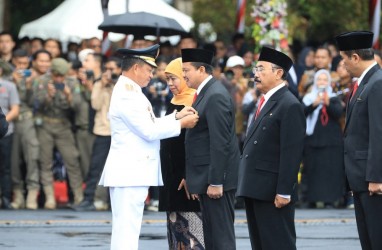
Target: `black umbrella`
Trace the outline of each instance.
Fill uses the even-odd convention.
[[[178,22],[174,19],[150,13],[143,12],[139,12],[131,13],[128,12],[123,14],[117,15],[113,15],[106,17],[104,21],[97,27],[104,31],[127,34],[140,35],[170,36],[175,35],[181,35],[187,33]]]

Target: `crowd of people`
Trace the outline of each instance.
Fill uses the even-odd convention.
[[[183,36],[175,47],[166,42],[159,47],[141,37],[135,37],[128,49],[118,51],[112,57],[102,54],[102,41],[97,38],[86,39],[79,44],[71,43],[64,54],[60,42],[54,39],[43,40],[36,38],[17,43],[9,32],[1,32],[0,37],[0,105],[8,124],[8,131],[0,141],[1,209],[56,209],[58,205],[66,205],[77,211],[106,210],[113,206],[113,223],[120,222],[113,231],[112,245],[124,240],[123,231],[133,239],[143,214],[137,213],[133,230],[124,228],[130,210],[127,201],[135,191],[137,202],[144,200],[146,208],[167,212],[169,245],[188,246],[190,242],[199,249],[213,249],[214,244],[234,250],[233,209],[246,207],[250,226],[252,245],[260,244],[256,233],[261,224],[258,216],[277,218],[287,221],[279,233],[293,247],[296,235],[290,220],[295,208],[288,205],[300,196],[297,206],[313,208],[354,207],[353,196],[348,192],[345,171],[343,134],[345,130],[346,109],[359,84],[349,73],[347,62],[332,42],[312,48],[308,46],[297,52],[290,51],[285,55],[272,49],[263,49],[261,55],[254,54],[250,43],[240,34],[234,35],[230,45],[219,39],[211,44],[202,44],[190,35]],[[158,172],[141,172],[136,169],[120,170],[130,161],[136,165],[145,158],[161,161],[164,187],[154,187],[162,184],[162,175]],[[138,117],[148,111],[159,132],[153,135],[153,126],[143,128]],[[277,208],[288,207],[286,214],[279,214],[258,200],[273,201]],[[148,101],[132,99],[141,105],[133,109],[129,96],[141,91]],[[58,196],[58,183],[66,183],[68,190],[67,199]],[[145,188],[138,191],[121,188],[127,181],[130,185],[151,187],[148,195]],[[252,165],[264,172],[254,184],[252,177],[256,178]],[[191,231],[189,235],[182,234],[186,242],[179,241],[180,228]],[[203,172],[200,167],[210,163],[214,164],[211,172]],[[374,50],[374,60],[382,64],[380,53]],[[151,148],[153,152],[137,152],[140,146]],[[144,65],[126,58],[132,57],[144,60]],[[267,69],[275,73],[272,79],[265,77]],[[136,142],[133,146],[125,147],[123,140]],[[140,175],[146,175],[147,182],[139,182]],[[160,156],[154,152],[159,146],[156,139],[160,140]],[[271,234],[262,239],[268,244],[272,238]],[[131,107],[121,113],[121,104]],[[276,169],[283,164],[294,169]],[[132,128],[125,129],[120,123],[130,124]],[[191,171],[185,165],[192,165],[195,169]],[[196,109],[183,110],[191,106]],[[125,84],[116,85],[117,81]]]

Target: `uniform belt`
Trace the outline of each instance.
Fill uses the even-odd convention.
[[[33,117],[33,113],[29,111],[21,113],[18,115],[18,116],[17,120],[20,121],[26,120],[28,119],[32,119]]]
[[[43,117],[43,121],[49,123],[64,123],[65,121],[65,119],[59,118],[55,118],[44,116]]]

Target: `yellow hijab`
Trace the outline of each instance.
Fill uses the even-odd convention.
[[[194,95],[196,91],[196,90],[193,89],[188,87],[183,77],[182,70],[182,61],[180,56],[179,58],[172,60],[167,66],[165,70],[165,73],[170,73],[176,76],[180,79],[180,85],[179,92],[178,94],[173,96],[171,103],[175,105],[180,105],[191,106],[193,101]]]

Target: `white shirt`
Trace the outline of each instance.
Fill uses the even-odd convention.
[[[377,62],[372,63],[368,68],[366,68],[358,79],[357,81],[358,87],[369,70],[377,64]]]
[[[197,95],[199,95],[202,89],[207,83],[211,78],[212,80],[212,75],[209,75],[199,86],[197,89]]]
[[[262,105],[260,110],[264,107],[267,102],[273,94],[283,87],[286,86],[284,82],[281,83],[267,92],[264,96],[264,103]]]

